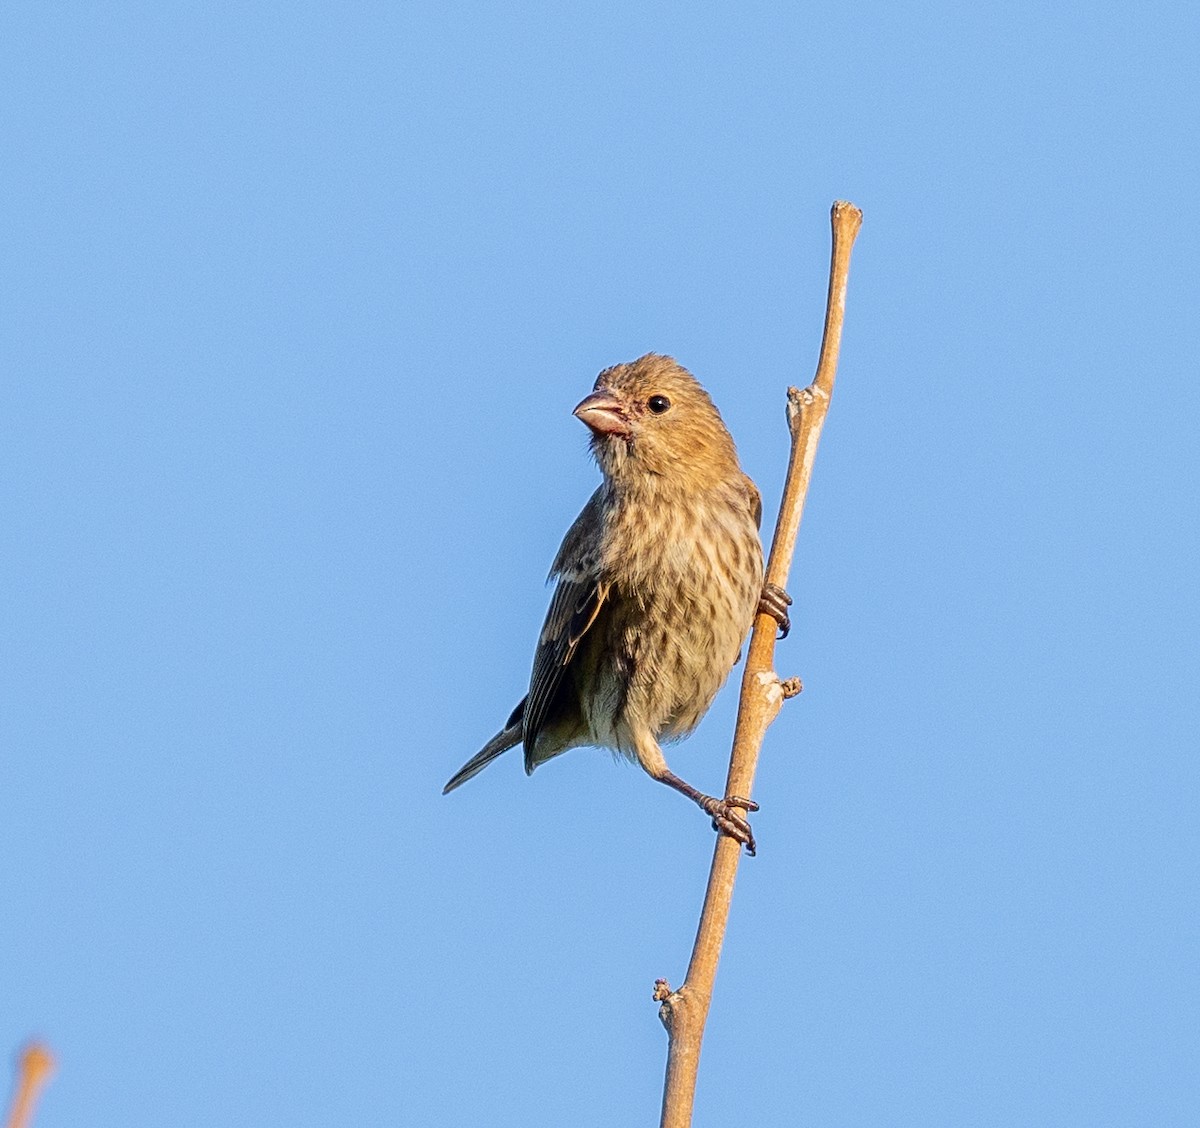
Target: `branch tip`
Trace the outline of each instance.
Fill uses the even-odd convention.
[[[838,200],[833,203],[831,210],[831,221],[834,227],[839,233],[852,239],[856,237],[861,228],[864,212],[851,202]]]
[[[33,1111],[41,1089],[54,1071],[55,1059],[47,1047],[36,1042],[28,1045],[20,1055],[17,1065],[17,1084],[12,1106],[6,1123],[11,1128],[26,1128],[32,1121]]]

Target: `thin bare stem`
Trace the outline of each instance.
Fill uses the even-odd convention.
[[[691,1122],[700,1051],[742,846],[727,836],[718,836],[697,935],[684,984],[673,993],[664,980],[657,981],[655,995],[670,1038],[660,1128],[688,1128]],[[791,453],[781,506],[766,571],[766,581],[785,588],[820,435],[833,390],[840,347],[851,250],[862,223],[862,212],[850,203],[838,201],[832,207],[832,255],[824,332],[816,375],[809,388],[788,388],[787,418],[791,437]],[[725,795],[750,796],[764,733],[779,711],[784,699],[800,691],[796,678],[782,683],[773,670],[776,621],[761,612],[756,618],[743,675],[738,716]]]
[[[40,1091],[54,1070],[54,1058],[45,1046],[34,1043],[26,1047],[18,1059],[16,1085],[12,1105],[6,1122],[7,1128],[29,1128]]]

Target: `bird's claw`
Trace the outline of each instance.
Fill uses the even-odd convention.
[[[758,607],[759,612],[768,615],[777,621],[779,628],[779,639],[785,639],[790,632],[791,624],[787,609],[794,602],[791,596],[780,586],[770,582],[764,584]]]
[[[712,819],[712,828],[720,834],[725,834],[745,846],[750,857],[756,855],[756,844],[752,830],[745,816],[739,812],[739,808],[747,813],[759,810],[759,805],[753,801],[737,796],[729,796],[721,800],[706,796],[700,805]]]

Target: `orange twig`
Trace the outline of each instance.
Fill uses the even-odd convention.
[[[7,1128],[29,1128],[37,1100],[43,1087],[53,1072],[55,1065],[54,1059],[48,1048],[38,1043],[30,1043],[18,1058],[16,1088],[7,1123]]]

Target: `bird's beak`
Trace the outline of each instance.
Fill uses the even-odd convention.
[[[597,435],[612,435],[628,438],[632,433],[629,420],[622,402],[611,392],[604,390],[594,392],[577,405],[573,413]]]

